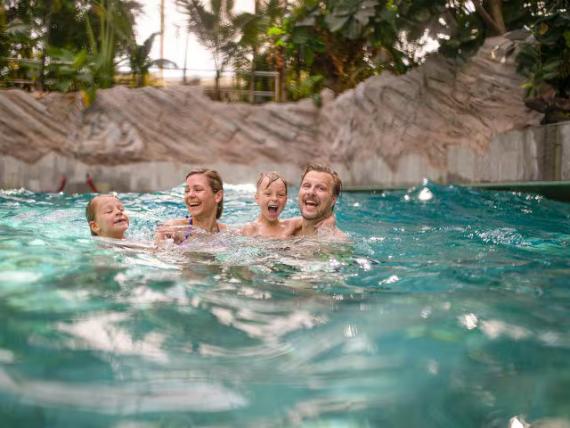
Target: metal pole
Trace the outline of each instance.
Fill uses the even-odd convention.
[[[186,36],[185,54],[184,59],[183,78],[183,83],[186,84],[187,82],[186,71],[187,73],[187,63],[189,36],[189,32],[187,29]]]
[[[164,12],[165,8],[165,0],[161,0],[160,3],[160,31],[161,35],[160,42],[160,58],[163,59],[164,57],[164,48],[165,26],[165,16]],[[162,61],[159,65],[160,73],[160,79],[163,80],[163,66]]]
[[[280,102],[280,80],[279,73],[277,73],[274,77],[274,93],[275,91],[274,100],[276,102]]]

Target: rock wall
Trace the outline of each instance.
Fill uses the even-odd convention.
[[[213,103],[196,87],[177,86],[164,88],[129,89],[122,87],[99,91],[94,105],[84,110],[79,94],[49,94],[42,96],[16,90],[0,91],[0,167],[0,187],[31,186],[30,180],[38,181],[39,191],[49,187],[35,171],[53,170],[52,175],[65,174],[77,183],[84,181],[85,171],[116,188],[144,191],[173,186],[183,179],[183,171],[192,166],[217,166],[229,182],[252,181],[259,170],[270,168],[284,171],[292,179],[296,179],[303,164],[310,160],[318,160],[334,164],[348,185],[408,185],[426,176],[442,181],[483,181],[470,166],[453,167],[458,150],[475,160],[486,155],[494,138],[501,133],[538,124],[541,115],[528,110],[522,102],[521,77],[516,74],[514,63],[515,41],[502,37],[488,39],[476,56],[466,63],[460,63],[436,56],[429,58],[424,65],[403,76],[385,74],[371,78],[336,98],[329,93],[323,93],[323,106],[319,109],[308,100],[295,103],[258,105]],[[130,180],[124,174],[144,174],[146,170],[170,179]]]

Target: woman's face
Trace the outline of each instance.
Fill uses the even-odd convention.
[[[223,196],[222,190],[214,193],[210,185],[207,177],[203,174],[193,174],[186,179],[186,185],[185,189],[184,200],[192,217],[195,218],[216,216],[217,206],[218,202],[220,202]]]

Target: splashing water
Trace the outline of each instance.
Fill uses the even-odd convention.
[[[568,422],[570,418],[570,266],[570,207],[532,195],[477,191],[427,182],[406,192],[345,194],[336,206],[337,224],[351,235],[351,244],[296,240],[274,241],[223,234],[156,251],[151,249],[154,230],[159,221],[185,215],[180,187],[164,193],[120,195],[131,217],[129,238],[135,247],[118,246],[90,238],[84,214],[87,195],[34,194],[24,190],[0,191],[0,418],[3,426],[144,426],[370,426],[505,427]],[[257,213],[250,186],[227,187],[223,220],[231,227],[254,219]],[[296,215],[295,201],[291,197],[284,217]]]

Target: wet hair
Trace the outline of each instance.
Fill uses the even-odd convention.
[[[265,178],[269,178],[269,181],[265,188],[269,188],[270,185],[274,182],[278,180],[280,180],[284,183],[285,187],[286,193],[288,193],[288,184],[284,177],[274,171],[269,171],[271,172],[262,172],[259,174],[256,186],[257,191],[259,191],[262,183]]]
[[[217,171],[209,169],[203,168],[199,168],[195,169],[192,169],[187,175],[185,179],[186,180],[193,175],[201,174],[206,176],[208,180],[210,186],[214,194],[220,192],[218,191],[223,191],[223,183],[222,179],[220,175]],[[222,194],[222,198],[218,204],[217,203],[216,219],[219,219],[221,217],[223,210],[223,192]]]
[[[119,198],[114,194],[99,194],[91,199],[88,203],[85,210],[86,218],[90,228],[91,235],[93,236],[97,236],[97,234],[92,230],[90,226],[90,222],[95,221],[96,213],[96,200],[97,198],[106,197],[113,197],[117,199]]]
[[[342,182],[337,172],[328,166],[322,164],[316,163],[308,163],[305,168],[301,178],[301,185],[303,180],[307,173],[311,172],[311,171],[327,173],[332,176],[334,185],[333,186],[333,196],[338,197],[342,190]]]

